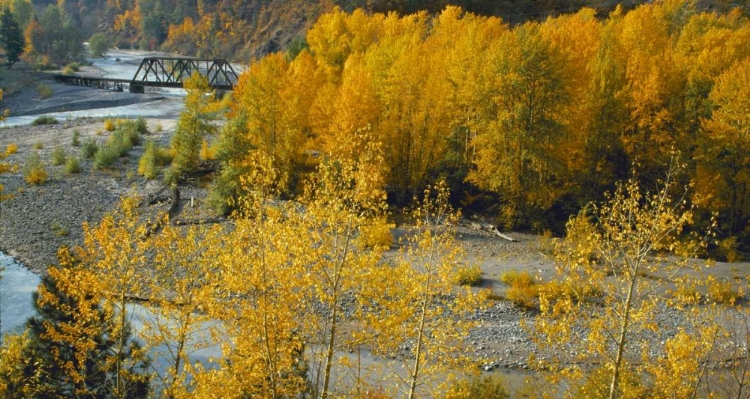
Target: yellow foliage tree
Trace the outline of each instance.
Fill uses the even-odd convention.
[[[468,287],[455,288],[455,275],[463,264],[461,251],[455,242],[451,226],[458,220],[458,213],[453,212],[448,202],[449,192],[443,183],[425,191],[425,198],[414,211],[415,227],[410,237],[405,243],[406,251],[394,265],[385,265],[372,270],[364,302],[368,310],[363,317],[377,338],[373,344],[375,353],[382,357],[395,360],[386,362],[398,389],[399,394],[409,398],[424,397],[439,397],[438,392],[445,392],[455,380],[455,373],[471,373],[471,361],[465,354],[461,343],[476,324],[470,320],[469,315],[482,308],[484,297],[474,292]],[[382,286],[373,282],[386,282]],[[404,347],[408,355],[403,354]]]
[[[636,397],[640,383],[638,374],[654,370],[649,368],[655,361],[648,349],[647,333],[659,330],[654,318],[660,306],[670,305],[655,291],[682,270],[699,267],[687,259],[705,247],[702,240],[684,241],[681,232],[693,222],[693,209],[685,209],[684,198],[672,199],[677,167],[674,163],[655,193],[643,192],[634,178],[619,185],[603,204],[593,204],[568,223],[566,239],[560,242],[556,249],[558,279],[569,288],[563,295],[554,296],[542,289],[540,293],[540,313],[534,326],[539,344],[554,350],[554,360],[546,365],[561,371],[563,376],[589,390],[598,392],[597,397],[621,398]],[[694,345],[689,341],[677,338],[666,346],[667,356],[677,356],[679,345]],[[588,361],[601,362],[598,372],[584,373],[574,364]],[[595,293],[600,293],[602,306],[596,310],[584,299]],[[700,361],[695,356],[686,358],[694,362]],[[639,355],[641,366],[636,365]],[[667,257],[676,254],[677,258]]]

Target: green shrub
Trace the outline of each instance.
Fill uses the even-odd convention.
[[[57,145],[51,154],[51,161],[52,165],[56,166],[63,165],[67,160],[67,154],[65,150],[62,146],[58,145]]]
[[[67,161],[65,165],[65,173],[68,174],[75,174],[81,172],[80,163],[78,159],[79,158],[73,157],[72,156],[67,159]]]
[[[75,130],[74,130],[72,134],[71,145],[75,147],[80,146],[80,133],[77,129]]]
[[[96,33],[90,37],[88,42],[90,51],[93,56],[98,57],[103,56],[107,52],[109,45],[107,39],[105,35],[101,33]]]
[[[155,179],[158,175],[163,164],[160,159],[159,153],[159,149],[155,142],[151,141],[148,141],[145,146],[145,152],[141,157],[138,166],[138,173],[148,179]]]
[[[147,134],[148,132],[148,128],[146,120],[142,117],[140,117],[133,123],[135,123],[136,129],[140,134]]]
[[[462,267],[457,270],[455,278],[455,283],[459,285],[477,286],[482,280],[482,269],[478,266],[474,266],[472,267]]]
[[[44,144],[40,141],[38,141],[34,143],[32,147],[37,150],[42,149],[44,148]]]
[[[125,156],[133,146],[130,135],[129,133],[119,129],[114,131],[107,142],[106,147],[110,147],[114,150],[116,150],[119,156]]]
[[[99,169],[106,169],[111,167],[119,159],[120,155],[120,150],[117,146],[113,145],[107,145],[99,148],[94,157],[94,168]]]
[[[83,145],[82,150],[82,155],[84,159],[89,159],[91,158],[98,152],[99,148],[98,144],[93,139],[89,138]]]
[[[40,156],[37,151],[32,151],[29,155],[27,159],[23,170],[24,178],[29,184],[40,185],[47,181],[48,175]]]
[[[139,127],[136,121],[129,121],[119,125],[116,130],[116,132],[121,132],[127,139],[130,143],[130,147],[142,144],[141,143],[141,139]]]
[[[37,117],[31,124],[32,126],[45,125],[50,125],[59,123],[59,121],[55,118],[50,116],[44,115]]]

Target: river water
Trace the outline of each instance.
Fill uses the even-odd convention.
[[[124,106],[99,108],[84,110],[49,113],[45,114],[54,117],[59,120],[64,120],[85,117],[111,117],[134,118],[140,117],[155,118],[159,117],[166,118],[175,118],[184,107],[183,103],[185,92],[181,89],[158,89],[156,92],[165,98],[152,102],[128,105]],[[103,58],[90,59],[94,67],[102,71],[104,77],[116,79],[131,79],[135,74],[141,62],[144,57],[169,56],[169,54],[153,52],[136,51],[112,50]],[[40,115],[27,115],[25,116],[10,117],[1,125],[8,126],[28,125]],[[237,69],[242,70],[239,66]]]

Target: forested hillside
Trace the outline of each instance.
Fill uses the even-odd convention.
[[[455,5],[475,14],[501,17],[504,21],[516,24],[531,20],[539,20],[562,13],[576,12],[585,6],[592,7],[603,17],[620,2],[627,10],[646,1],[630,0],[619,2],[608,0],[579,0],[571,1],[549,0],[314,0],[301,1],[267,0],[60,0],[56,2],[36,0],[32,3],[44,28],[50,22],[41,20],[49,5],[56,6],[63,20],[54,23],[74,27],[82,37],[87,38],[96,33],[104,33],[112,45],[124,48],[157,49],[207,57],[224,57],[246,61],[292,46],[299,46],[304,40],[305,33],[319,16],[337,7],[350,12],[358,8],[371,12],[397,12],[403,15],[420,11],[436,14],[449,5]],[[31,19],[29,0],[7,0],[24,28]],[[734,5],[747,6],[740,3],[721,0],[700,2],[698,8],[725,11]]]
[[[711,213],[718,213],[725,254],[747,249],[750,241],[750,140],[747,108],[750,95],[750,23],[738,10],[727,14],[702,13],[683,1],[669,1],[662,5],[643,5],[628,13],[619,8],[602,21],[593,10],[512,26],[498,18],[478,16],[450,6],[434,18],[423,12],[405,16],[336,11],[323,15],[307,34],[308,47],[294,58],[276,53],[257,61],[243,76],[233,98],[230,120],[220,139],[225,146],[218,154],[225,167],[219,187],[224,199],[239,195],[226,187],[236,187],[248,152],[270,155],[286,180],[282,187],[292,194],[318,153],[337,158],[361,159],[376,153],[383,158],[385,185],[393,202],[404,203],[435,179],[446,177],[463,206],[492,213],[505,227],[560,231],[568,216],[613,188],[615,182],[635,173],[646,187],[656,187],[668,164],[675,159],[688,164],[681,183],[692,186],[690,201],[701,209],[697,223],[708,223]]]

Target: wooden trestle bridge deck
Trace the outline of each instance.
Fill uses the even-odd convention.
[[[226,59],[204,59],[189,57],[149,57],[143,59],[137,71],[132,79],[115,79],[103,77],[92,77],[56,74],[55,79],[60,82],[72,85],[82,86],[121,91],[127,86],[129,91],[133,93],[143,93],[146,87],[183,88],[184,81],[193,74],[199,73],[207,77],[210,87],[220,91],[232,91],[237,83],[238,77],[231,65]]]

